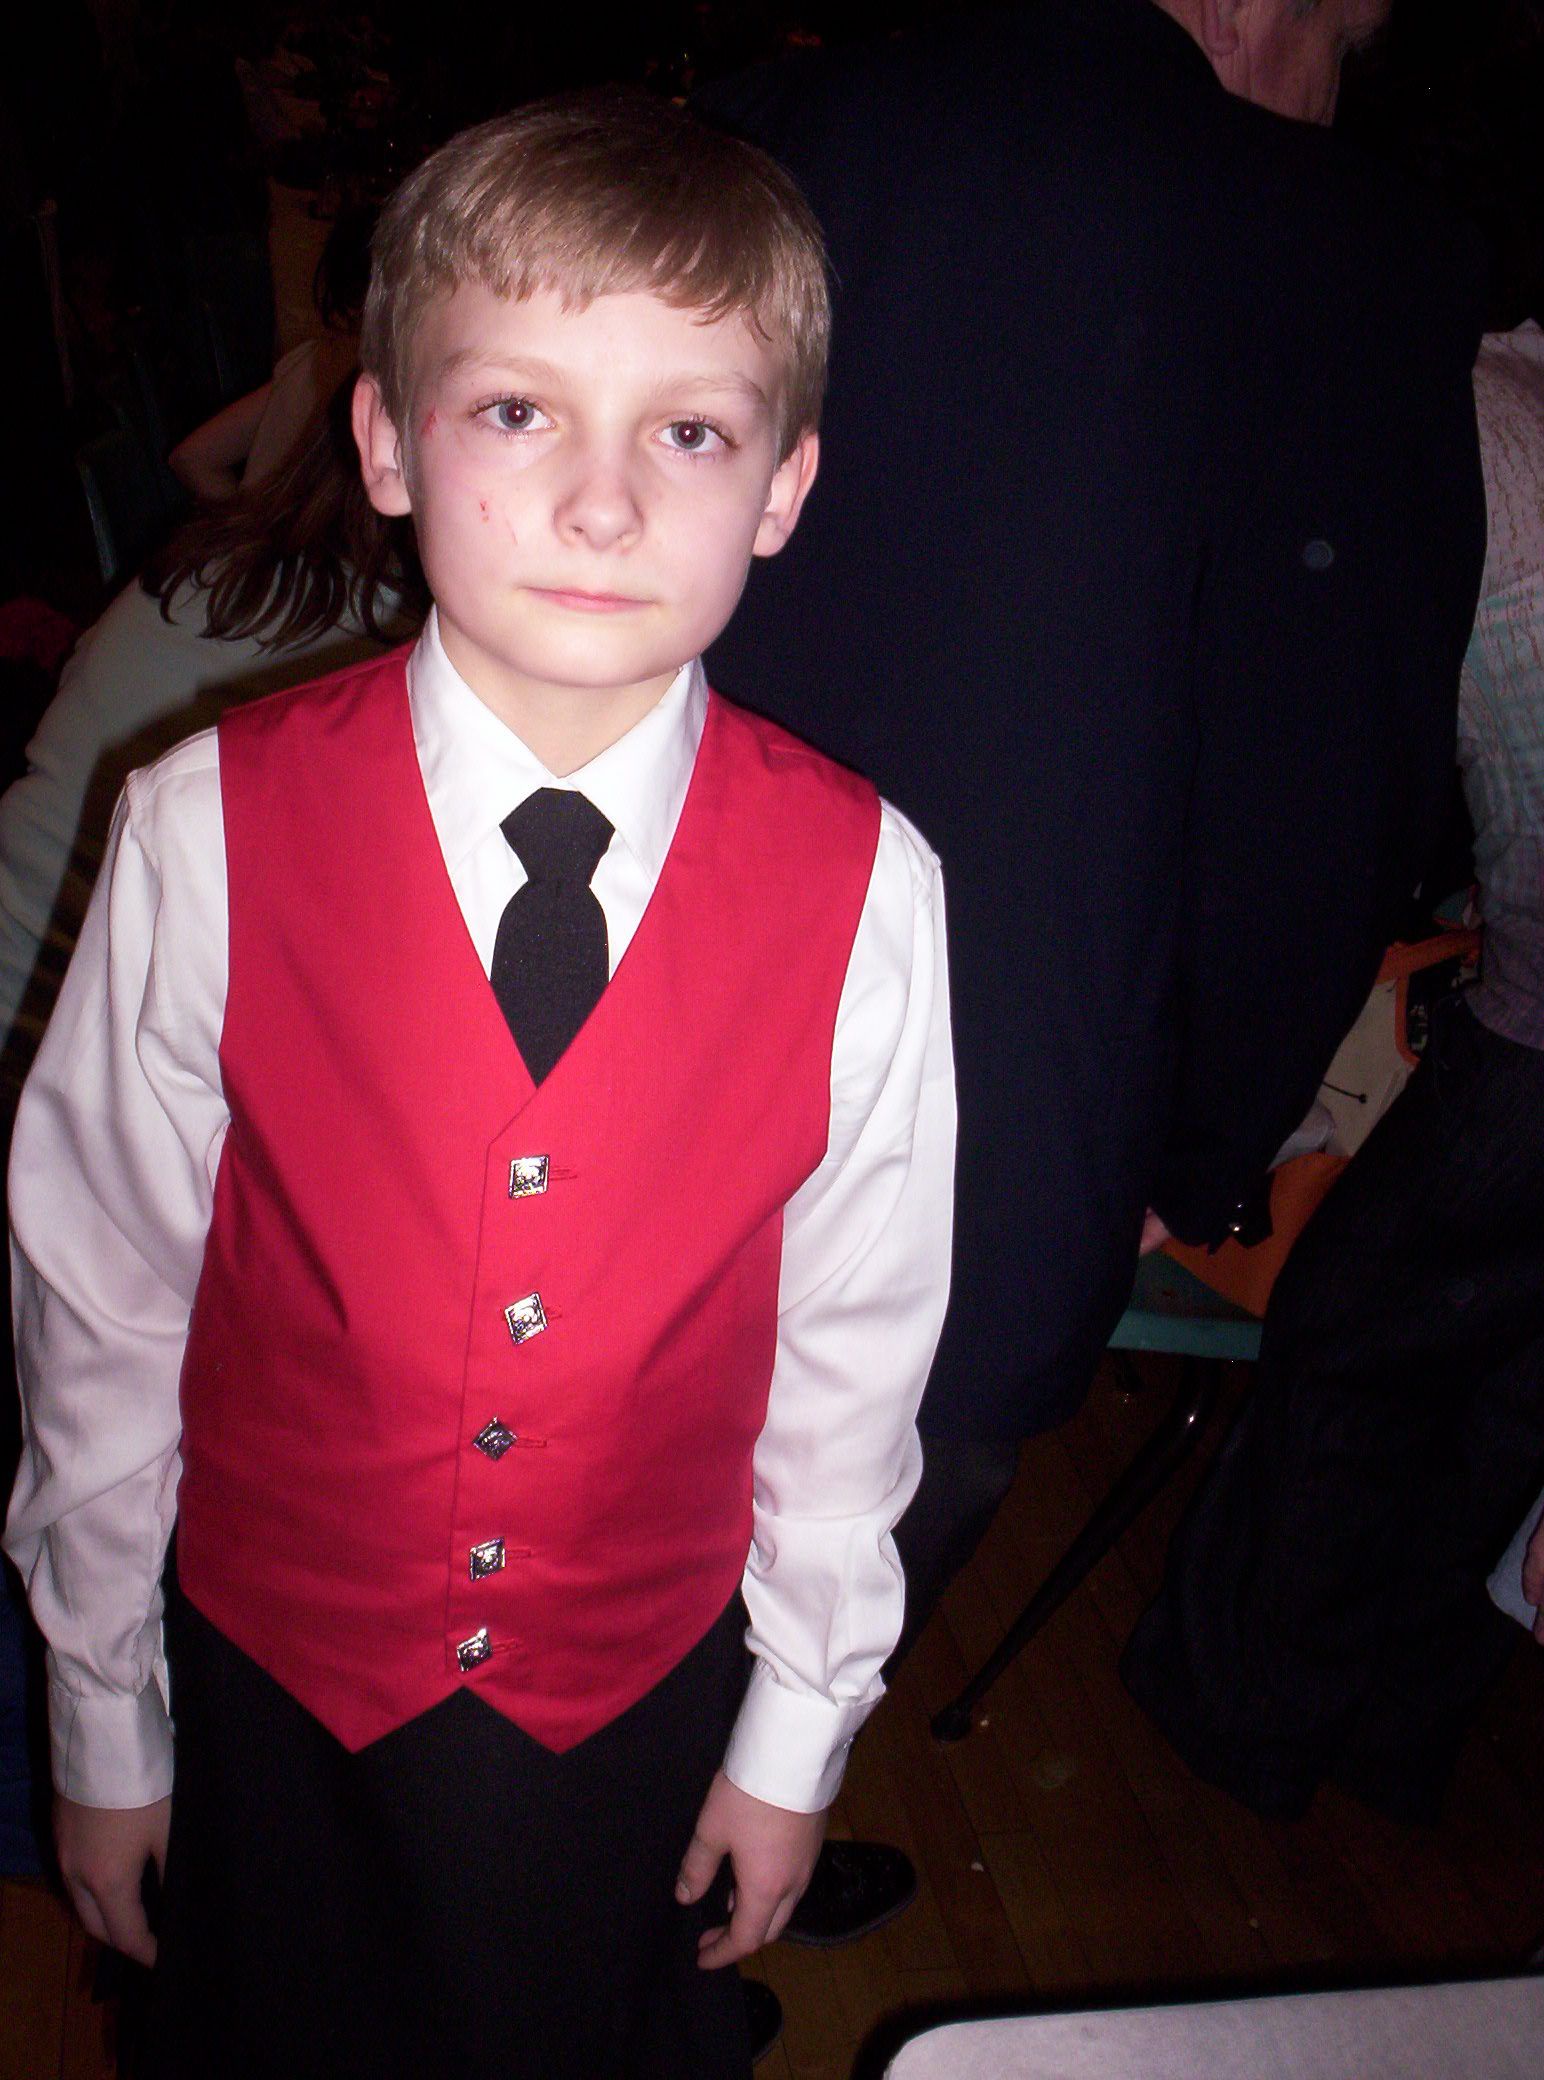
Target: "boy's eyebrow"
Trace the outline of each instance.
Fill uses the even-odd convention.
[[[467,347],[445,355],[436,368],[438,382],[469,371],[484,372],[542,384],[560,384],[566,380],[566,372],[543,358],[504,354]],[[661,380],[655,387],[664,394],[689,389],[722,394],[739,394],[770,412],[773,403],[761,385],[744,373],[685,370]]]
[[[691,389],[712,393],[742,395],[752,402],[770,410],[773,404],[764,388],[751,377],[742,373],[698,371],[683,371],[658,385],[661,390],[672,391]]]
[[[444,356],[435,369],[437,380],[443,380],[469,370],[485,369],[491,372],[534,376],[542,380],[550,380],[559,373],[553,365],[538,358],[506,355],[473,347],[463,347]]]

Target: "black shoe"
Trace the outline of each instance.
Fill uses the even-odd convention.
[[[777,1995],[763,1982],[743,1976],[741,1982],[745,2005],[747,2026],[752,2049],[752,2062],[757,2063],[769,2053],[780,2037],[783,2025],[783,2010]]]
[[[834,1840],[823,1844],[811,1882],[782,1932],[786,1941],[819,1947],[831,1947],[854,1941],[891,1921],[913,1902],[917,1889],[917,1874],[910,1860],[901,1850],[885,1844]]]
[[[1417,1769],[1381,1769],[1364,1760],[1342,1757],[1332,1764],[1327,1775],[1336,1786],[1370,1810],[1403,1826],[1436,1827],[1441,1821],[1449,1772],[1435,1768],[1425,1775]]]

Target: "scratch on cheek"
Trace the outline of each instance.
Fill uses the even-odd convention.
[[[420,437],[426,440],[433,436],[437,423],[437,407],[431,407],[420,429]]]
[[[478,502],[481,520],[486,524],[491,518],[487,499],[480,498]]]

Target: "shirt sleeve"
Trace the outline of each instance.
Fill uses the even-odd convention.
[[[103,874],[87,912],[79,944],[19,1109],[11,1159],[13,1304],[24,1445],[4,1543],[25,1579],[48,1649],[51,1738],[56,1789],[83,1803],[127,1808],[167,1794],[172,1772],[159,1587],[180,1475],[178,1386],[186,1333],[211,1214],[214,1178],[227,1122],[217,1058],[226,982],[225,864],[213,735],[195,739],[156,769],[132,778],[114,820]],[[162,986],[166,975],[179,977],[175,1003]]]
[[[833,1049],[831,1127],[826,1158],[785,1209],[778,1338],[766,1423],[754,1453],[754,1536],[743,1585],[756,1664],[725,1760],[727,1776],[750,1795],[791,1810],[820,1811],[836,1797],[851,1741],[884,1692],[879,1670],[900,1633],[905,1596],[892,1534],[920,1479],[921,1451],[914,1421],[947,1305],[952,1226],[955,1107],[941,876],[936,858],[910,825],[886,805],[871,881],[840,1002]]]

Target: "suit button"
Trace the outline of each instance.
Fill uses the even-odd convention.
[[[505,1548],[503,1538],[495,1538],[469,1548],[469,1576],[474,1581],[503,1569],[505,1565]]]

